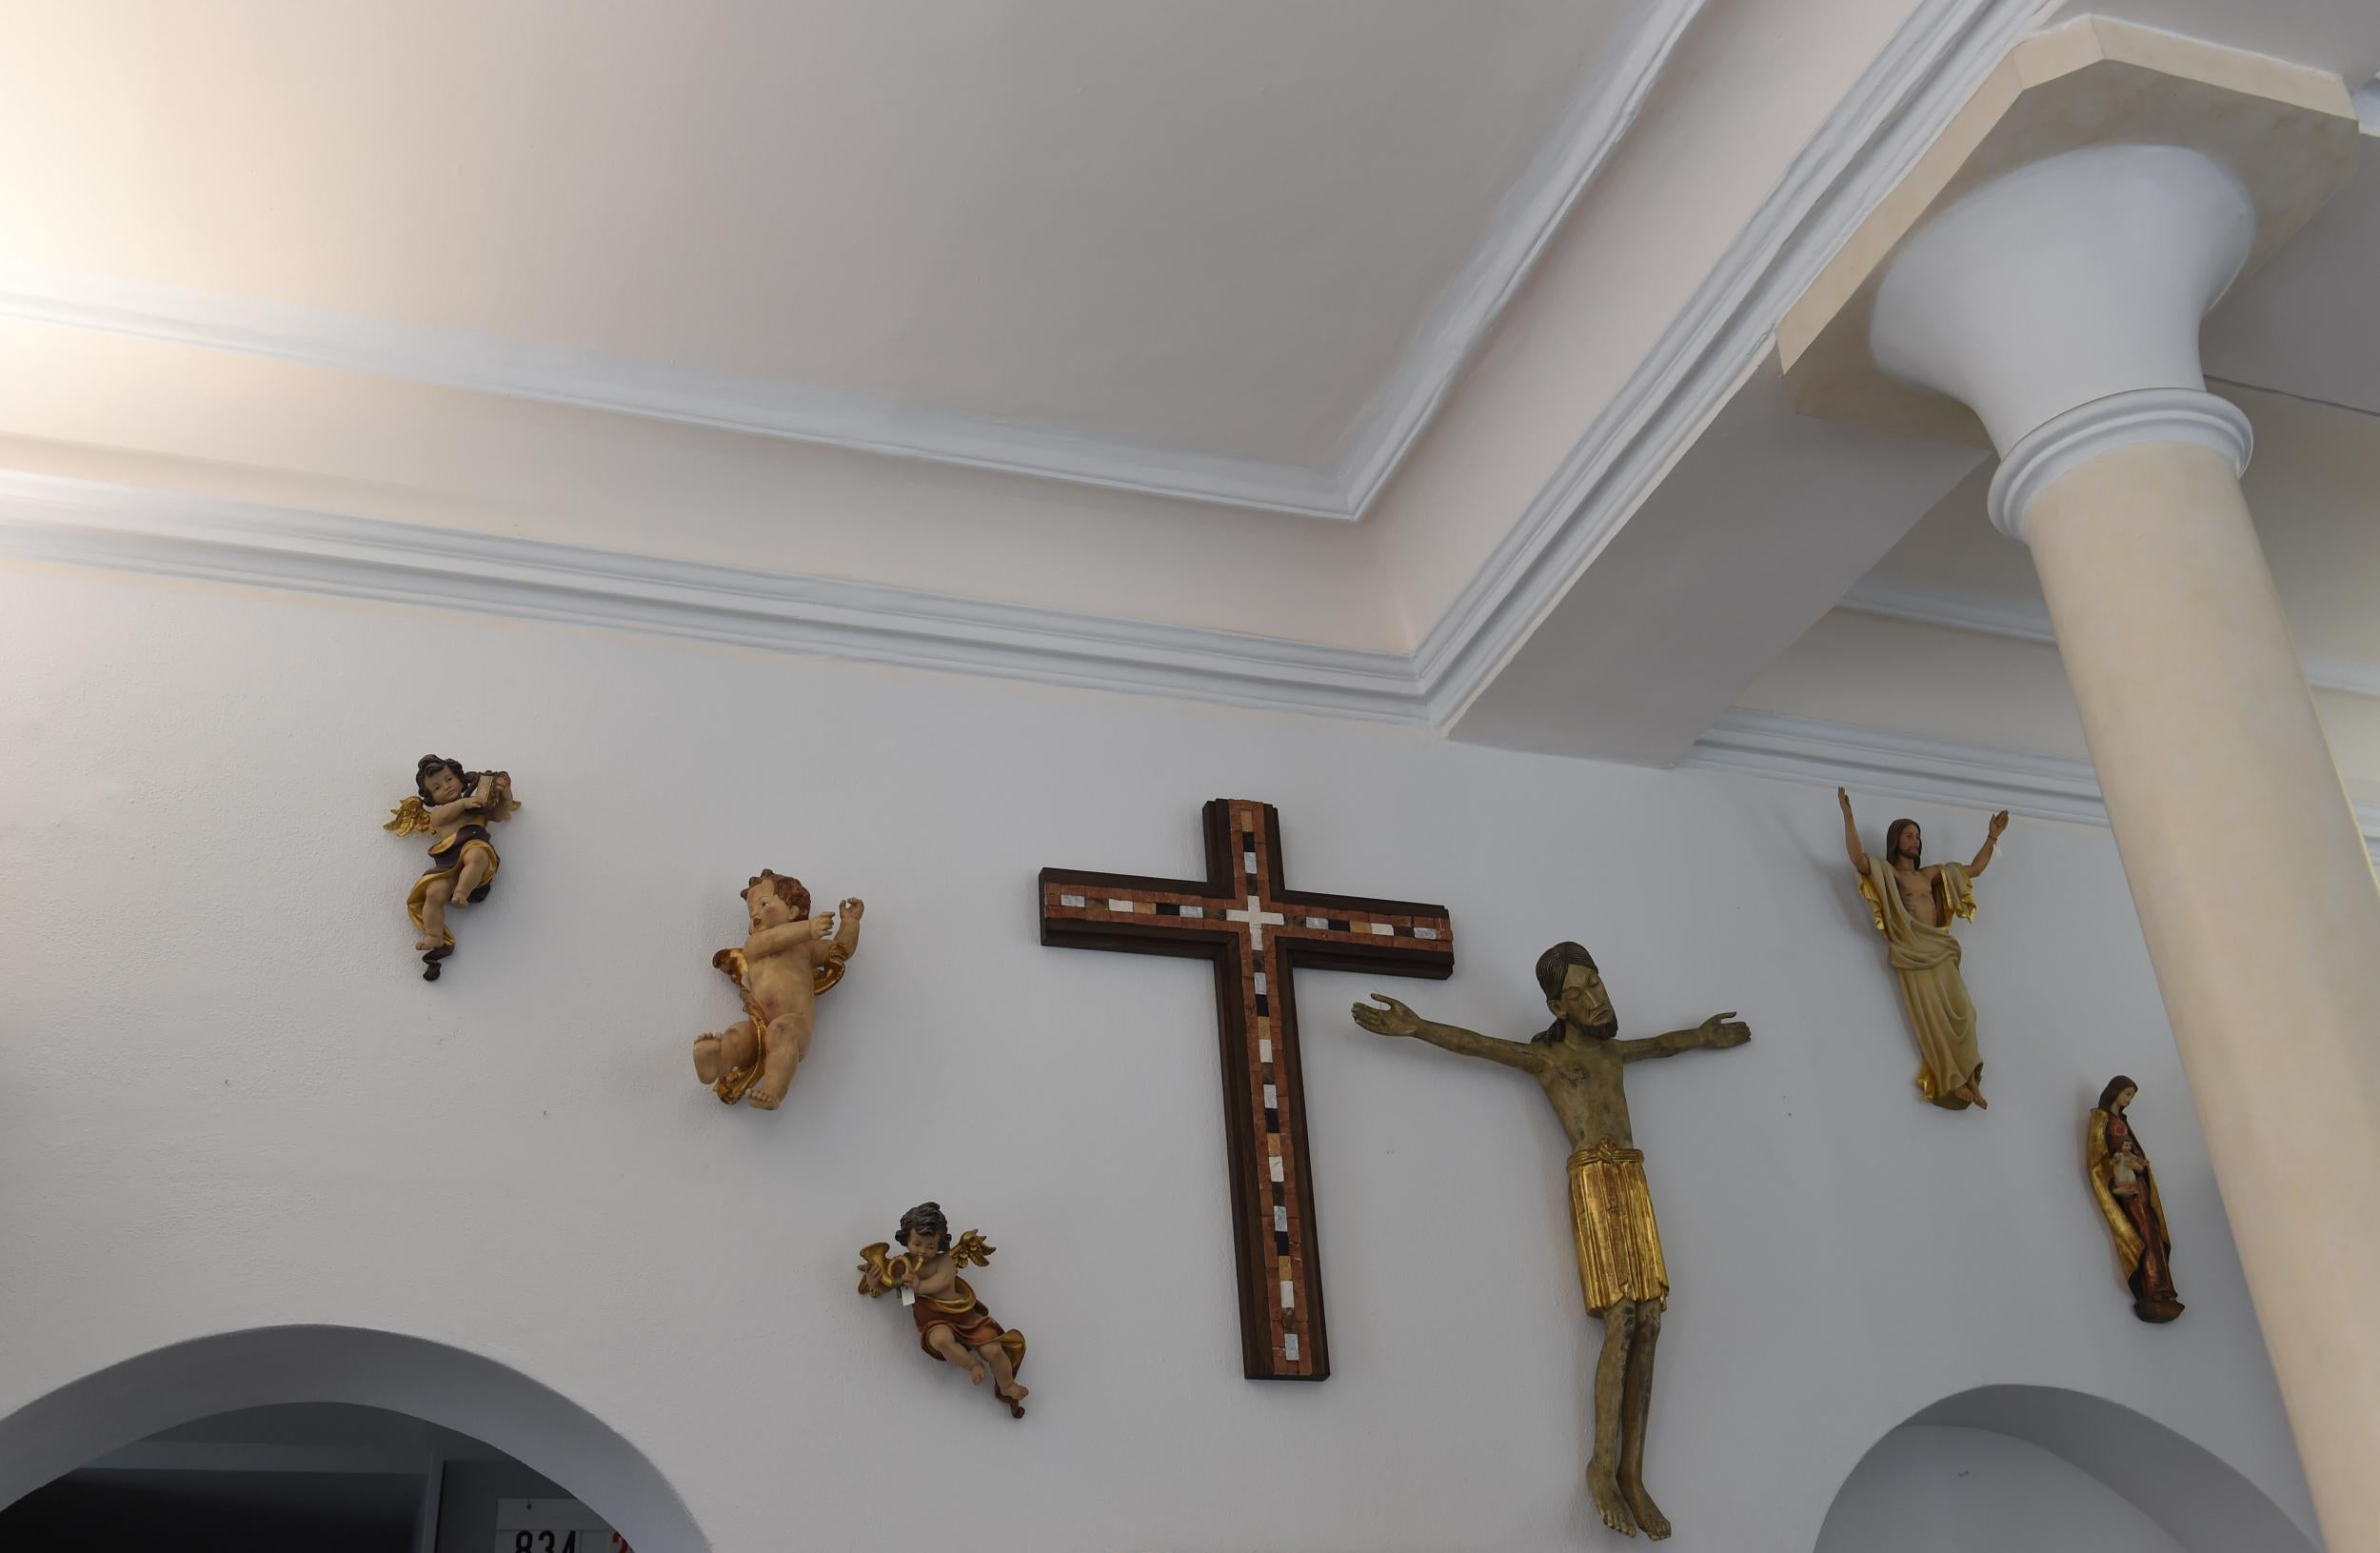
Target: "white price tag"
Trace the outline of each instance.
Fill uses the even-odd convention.
[[[582,1502],[566,1499],[499,1499],[492,1553],[629,1553],[627,1543]]]

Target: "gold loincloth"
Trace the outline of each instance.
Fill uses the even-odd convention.
[[[1596,1315],[1622,1302],[1664,1302],[1670,1286],[1639,1149],[1625,1148],[1607,1139],[1575,1152],[1568,1165],[1575,1244],[1587,1310]]]

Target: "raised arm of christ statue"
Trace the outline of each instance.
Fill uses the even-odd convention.
[[[1600,1516],[1616,1532],[1663,1540],[1672,1530],[1642,1482],[1643,1453],[1656,1352],[1669,1283],[1639,1151],[1635,1148],[1624,1090],[1625,1066],[1637,1061],[1745,1045],[1751,1031],[1730,1012],[1714,1015],[1696,1026],[1644,1039],[1619,1040],[1614,1007],[1593,959],[1581,946],[1565,941],[1540,955],[1535,973],[1556,1022],[1530,1041],[1501,1040],[1423,1019],[1400,1002],[1375,993],[1376,1006],[1356,1005],[1352,1012],[1359,1025],[1377,1034],[1416,1038],[1458,1055],[1480,1058],[1531,1074],[1544,1090],[1573,1146],[1568,1167],[1574,1242],[1586,1305],[1604,1324],[1595,1387],[1596,1436],[1586,1479]]]

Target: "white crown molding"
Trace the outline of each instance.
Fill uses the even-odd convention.
[[[864,452],[1311,517],[1350,519],[1333,471],[1282,462],[1243,459],[743,374],[673,367],[624,356],[441,328],[396,323],[301,305],[0,260],[0,316],[277,359],[388,379],[732,430]]]
[[[1087,689],[1159,695],[1239,707],[1426,727],[1430,705],[1410,659],[1401,654],[1330,647],[1209,628],[1153,625],[858,583],[803,577],[146,488],[0,470],[0,556],[679,637],[718,644]],[[1722,715],[1678,764],[2103,826],[2106,813],[2089,763],[1740,708]],[[2047,621],[2006,600],[1917,589],[1868,599],[1874,613],[1960,626],[2047,641]],[[2380,804],[2355,807],[2367,842],[2380,851]]]
[[[1234,632],[1138,623],[875,586],[783,576],[495,536],[26,476],[0,477],[0,548],[21,555],[177,575],[461,607],[1044,683],[1174,695],[1206,702],[1447,727],[1765,353],[1787,308],[2033,19],[2037,0],[1922,0],[1649,353],[1414,655],[1359,652]],[[124,319],[89,298],[84,326],[150,333],[165,328],[157,313]],[[296,355],[307,342],[278,337],[270,311],[251,318],[255,349]],[[380,343],[401,357],[420,337],[402,329]],[[406,359],[389,365],[392,375],[426,375],[432,364]],[[724,426],[735,407],[683,417]],[[1563,162],[1586,177],[1600,153]],[[0,294],[0,314],[30,303]],[[875,446],[846,428],[843,446]],[[1616,137],[1627,115],[1618,110],[1605,127]],[[1158,481],[1101,480],[1153,490]],[[985,452],[982,467],[1019,468]]]
[[[1460,372],[1474,357],[1548,244],[1636,118],[1654,85],[1707,0],[1647,0],[1623,48],[1600,66],[1499,208],[1485,236],[1409,344],[1391,377],[1358,424],[1350,449],[1334,471],[1349,518],[1367,513],[1428,426]]]
[[[1242,707],[1418,725],[1424,703],[1407,655],[1328,647],[1211,628],[1159,625],[860,583],[785,575],[514,537],[0,470],[0,553],[25,559],[668,635],[701,641],[1074,687],[1161,695]]]
[[[1772,349],[1775,329],[1813,280],[2046,8],[2041,0],[1924,0],[1795,161],[1728,251],[1422,643],[1416,659],[1436,725],[1448,727],[1468,706],[1694,437]]]
[[[1841,786],[1911,801],[1936,803],[2106,826],[2109,822],[2095,774],[2087,761],[1998,749],[1924,736],[1782,714],[1737,709],[1723,714],[1680,762],[1681,766],[1737,772],[1822,786]],[[2380,804],[2358,803],[2353,810],[2368,849],[2380,853]]]
[[[100,274],[0,260],[0,316],[189,345],[423,384],[750,433],[877,454],[1305,517],[1351,522],[1361,517],[1407,454],[1556,230],[1621,139],[1704,0],[1646,0],[1619,47],[1603,61],[1504,201],[1474,252],[1438,298],[1351,435],[1352,450],[1329,467],[1244,458],[745,374],[675,367],[631,357]]]
[[[1858,613],[2053,646],[2056,638],[2045,606],[2037,600],[1968,591],[1870,575],[1857,583],[1840,602],[1839,608]],[[2380,664],[2323,655],[2307,655],[2303,667],[2308,683],[2318,689],[2380,698]]]

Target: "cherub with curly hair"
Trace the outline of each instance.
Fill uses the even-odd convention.
[[[991,1378],[996,1395],[1008,1405],[1012,1417],[1022,1418],[1029,1390],[1016,1380],[1027,1348],[1023,1334],[997,1324],[958,1270],[967,1264],[985,1265],[996,1249],[972,1228],[953,1243],[946,1217],[937,1202],[919,1205],[902,1217],[899,1233],[903,1252],[889,1255],[888,1243],[874,1243],[862,1250],[860,1293],[874,1298],[899,1289],[911,1309],[922,1350],[934,1358],[967,1369],[973,1384]]]
[[[751,928],[743,947],[719,950],[712,963],[736,983],[747,1016],[723,1032],[697,1037],[692,1053],[696,1074],[728,1105],[744,1100],[758,1109],[774,1109],[782,1104],[797,1066],[808,1049],[813,1032],[816,995],[837,985],[858,943],[863,903],[855,897],[843,900],[836,910],[811,914],[811,895],[799,880],[764,869],[743,891]]]
[[[453,952],[455,942],[446,913],[486,900],[501,864],[487,826],[509,817],[521,806],[512,796],[509,774],[503,771],[469,772],[456,760],[430,753],[417,762],[416,795],[402,801],[383,828],[400,836],[422,832],[431,834],[430,867],[418,878],[407,901],[407,913],[419,936],[415,948],[423,954],[425,981],[439,980],[443,960]]]

